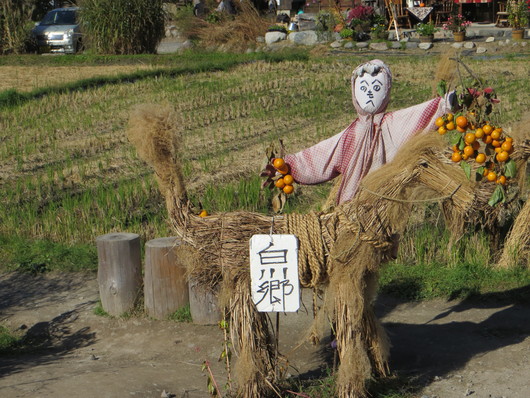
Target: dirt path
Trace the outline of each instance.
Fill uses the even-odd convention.
[[[222,335],[217,326],[203,326],[142,318],[112,319],[94,315],[93,310],[98,300],[97,283],[94,274],[47,275],[31,276],[11,274],[0,276],[0,323],[18,329],[34,344],[42,348],[23,355],[0,357],[0,396],[5,398],[18,397],[160,397],[164,395],[178,397],[207,397],[206,373],[201,370],[202,361],[209,361],[216,379],[222,385],[225,381],[225,368],[217,360],[222,350]],[[433,301],[418,303],[400,303],[388,296],[378,299],[377,311],[390,335],[393,345],[391,366],[393,371],[411,378],[411,387],[418,397],[447,398],[470,396],[480,398],[525,398],[530,396],[530,307],[501,301],[494,295],[481,303]],[[282,316],[282,352],[289,354],[292,375],[318,373],[328,349],[323,351],[299,340],[309,325],[310,315],[303,314]]]

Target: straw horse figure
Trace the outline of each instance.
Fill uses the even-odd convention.
[[[302,286],[326,291],[320,314],[326,314],[334,324],[340,363],[336,382],[336,397],[365,397],[365,381],[375,375],[388,375],[388,338],[371,308],[376,296],[379,269],[395,248],[395,238],[403,231],[413,200],[429,197],[433,200],[443,202],[457,215],[475,211],[488,195],[477,189],[476,183],[468,180],[462,171],[448,160],[447,144],[435,134],[423,134],[404,147],[392,162],[366,177],[353,200],[340,205],[330,212],[271,216],[243,211],[216,214],[203,218],[199,217],[188,200],[180,166],[179,139],[175,134],[170,112],[151,106],[142,106],[132,112],[128,133],[140,156],[154,168],[160,189],[165,198],[171,224],[179,238],[188,245],[180,245],[178,250],[184,250],[190,276],[203,285],[219,291],[219,300],[230,318],[230,329],[238,356],[235,366],[235,381],[238,388],[237,395],[245,397],[260,397],[277,390],[277,364],[271,330],[266,315],[257,311],[251,299],[248,251],[248,241],[253,234],[272,233],[296,234],[299,239],[299,278]],[[530,153],[528,141],[512,156],[522,168]]]

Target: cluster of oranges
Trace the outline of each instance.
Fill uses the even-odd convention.
[[[281,158],[275,158],[272,163],[277,172],[281,174],[281,177],[274,182],[275,186],[286,194],[290,194],[293,193],[294,189],[293,185],[294,179],[289,173],[289,168],[287,163]]]
[[[480,165],[478,171],[489,181],[504,185],[507,183],[507,176],[503,175],[504,165],[510,161],[510,156],[513,151],[513,139],[505,134],[502,128],[493,126],[489,123],[472,123],[466,116],[462,115],[456,116],[450,113],[436,119],[435,123],[438,128],[438,133],[442,135],[454,131],[458,132],[456,142],[453,146],[453,152],[451,156],[451,160],[456,163],[465,160],[472,159]],[[472,121],[472,114],[470,118]]]

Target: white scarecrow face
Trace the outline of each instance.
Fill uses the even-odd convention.
[[[367,113],[375,113],[381,106],[384,102],[388,84],[388,80],[385,74],[380,72],[374,75],[368,73],[364,73],[360,76],[357,76],[354,83],[355,97],[360,107]]]

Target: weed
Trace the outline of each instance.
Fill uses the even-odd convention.
[[[172,314],[168,316],[168,319],[171,320],[178,322],[192,322],[192,319],[189,305],[184,306],[178,309]]]

